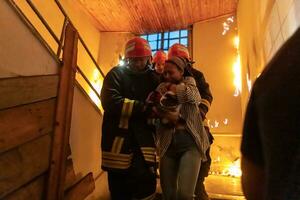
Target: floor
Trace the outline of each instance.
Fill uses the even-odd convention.
[[[241,187],[241,183],[240,178],[230,177],[226,176],[210,175],[210,176],[206,178],[205,183],[206,191],[207,191],[209,195],[211,200],[245,200]],[[158,184],[157,192],[159,193],[156,199],[154,200],[161,200],[161,190],[159,185]],[[159,184],[159,179],[158,182]]]
[[[205,179],[205,182],[206,190],[209,194],[212,199],[217,199],[236,200],[242,200],[246,198],[244,198],[241,186],[241,182],[240,178],[216,175],[211,175]]]

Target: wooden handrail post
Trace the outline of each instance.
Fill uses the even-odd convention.
[[[71,122],[72,110],[72,106],[74,91],[75,78],[77,62],[77,55],[78,33],[74,27],[69,23],[66,28],[65,38],[63,50],[63,66],[60,72],[60,79],[57,102],[55,124],[52,146],[51,154],[51,158],[46,196],[46,200],[62,200],[64,192],[64,184],[66,164],[66,154],[68,146],[69,140]]]

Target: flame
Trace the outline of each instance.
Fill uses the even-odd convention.
[[[235,36],[233,41],[234,45],[235,48],[238,49],[239,49],[239,41],[240,43],[239,38],[238,36]]]
[[[226,117],[223,122],[226,126],[228,123],[228,119]]]
[[[215,120],[214,123],[215,125],[214,126],[215,128],[219,127],[219,122]]]
[[[222,26],[223,24],[223,30],[222,35],[224,35],[230,30],[230,26],[234,21],[234,16],[227,18],[225,22],[223,22]]]
[[[234,39],[237,50],[237,54],[236,59],[233,65],[233,70],[234,78],[233,83],[234,81],[235,91],[234,96],[239,96],[242,90],[241,72],[241,68],[240,57],[238,49],[239,41],[238,37],[236,35],[235,39]]]
[[[251,79],[250,79],[248,74],[246,74],[247,84],[249,93],[251,91],[252,85]]]
[[[228,167],[228,175],[235,177],[241,177],[242,173],[240,163],[240,159],[239,159],[235,161]]]

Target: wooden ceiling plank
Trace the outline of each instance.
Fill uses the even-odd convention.
[[[203,21],[231,13],[235,13],[237,6],[237,0],[137,0],[80,0],[79,3],[87,12],[90,15],[95,19],[97,26],[100,31],[113,31],[132,32],[138,34],[174,30],[184,28],[194,23]]]

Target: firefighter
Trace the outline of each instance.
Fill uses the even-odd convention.
[[[153,58],[153,66],[157,74],[161,75],[163,73],[164,69],[164,67],[166,59],[166,53],[162,50],[160,50],[156,52]]]
[[[102,130],[102,169],[108,172],[108,184],[112,200],[151,199],[155,198],[156,182],[155,168],[156,162],[155,144],[153,137],[153,129],[146,124],[148,110],[150,114],[151,108],[145,102],[149,93],[155,89],[158,84],[157,77],[151,69],[151,49],[147,41],[141,38],[136,37],[128,41],[125,47],[125,52],[126,66],[118,66],[111,69],[105,77],[101,94],[101,100],[104,111]]]
[[[193,62],[190,57],[188,49],[184,45],[176,43],[169,48],[168,53],[168,59],[175,56],[182,58],[187,62],[187,71],[193,76],[196,81],[197,87],[201,96],[201,102],[199,107],[206,132],[207,132],[210,143],[211,145],[213,141],[213,137],[209,129],[206,117],[207,112],[208,112],[213,99],[209,86],[204,77],[203,73],[196,69],[192,66]],[[195,190],[195,200],[208,200],[209,198],[206,192],[204,184],[204,180],[208,175],[210,168],[211,162],[210,151],[210,147],[206,153],[207,161],[201,163],[201,167],[199,172],[197,184]]]

